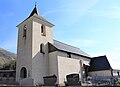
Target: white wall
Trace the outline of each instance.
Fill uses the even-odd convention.
[[[34,84],[39,84],[37,83],[43,84],[43,76],[46,76],[47,75],[47,71],[46,68],[47,70],[46,60],[44,58],[44,54],[41,54],[40,52],[33,58],[32,63],[32,77],[34,80]]]
[[[57,55],[57,51],[49,53],[49,75],[51,75],[56,74],[57,76],[58,72],[58,64]]]
[[[57,51],[49,53],[49,75],[54,75],[54,73],[57,77],[57,85],[59,81],[58,77],[59,79],[58,72],[58,62],[57,55]]]
[[[88,58],[82,57],[77,55],[71,54],[71,58],[74,59],[82,60],[82,64],[85,63],[89,64],[91,60]],[[58,55],[63,57],[67,57],[67,53],[59,51]]]
[[[67,53],[59,51],[56,51],[54,52],[49,53],[49,75],[51,75],[55,74],[57,77],[58,78],[57,83],[61,85],[64,85],[64,81],[66,81],[66,75],[76,73],[80,75],[81,81],[82,79],[82,74],[83,76],[82,69],[83,60],[89,62],[90,62],[90,59],[86,59],[79,56],[73,55],[72,54],[72,58],[68,58],[67,55]],[[80,65],[80,60],[82,60],[82,62]]]
[[[90,62],[90,59],[88,58],[83,57],[76,55],[72,54],[72,58],[77,59],[79,59],[83,61],[87,61]]]
[[[32,47],[31,48],[32,44],[32,38],[31,40],[32,36],[31,34],[32,30],[31,32],[32,22],[29,20],[27,20],[25,21],[18,26],[18,41],[17,54],[16,69],[16,81],[19,82],[21,80],[20,75],[21,68],[24,67],[27,69],[27,77],[31,77],[31,71],[32,65],[32,61],[31,56],[32,58],[31,53],[32,55],[32,49],[31,51]],[[24,25],[27,25],[27,27],[26,40],[23,36],[23,29]]]
[[[35,17],[37,16],[33,17],[33,21],[32,36],[32,60],[33,58],[32,63],[32,77],[34,80],[34,84],[39,84],[37,83],[43,84],[43,77],[48,75],[49,73],[49,67],[48,69],[49,64],[48,61],[49,63],[49,59],[48,56],[49,58],[48,51],[48,44],[47,44],[48,42],[53,43],[53,41],[52,28],[50,26],[46,26],[47,25],[44,21],[40,20],[38,20],[40,19]],[[45,25],[46,32],[46,36],[42,36],[41,33],[41,25],[43,24]],[[44,53],[41,53],[40,50],[40,45],[43,44],[44,44]]]
[[[18,26],[19,30],[18,37],[18,45],[17,58],[18,56],[17,60],[16,77],[16,81],[20,82],[21,78],[20,80],[20,71],[22,67],[25,67],[27,70],[27,78],[30,77],[34,79],[34,84],[38,83],[38,82],[43,84],[43,76],[44,76],[48,75],[49,71],[48,70],[48,44],[47,44],[48,42],[53,43],[53,36],[52,29],[52,25],[47,22],[46,22],[42,20],[36,15],[33,16],[28,19],[24,21],[20,24]],[[44,24],[46,29],[46,36],[42,36],[41,33],[41,24]],[[23,37],[23,27],[26,23],[27,27],[27,30],[26,41]],[[44,54],[40,53],[40,46],[42,42],[44,45]]]
[[[97,75],[98,76],[111,76],[111,71],[109,70],[102,70],[100,71],[95,71],[89,72],[89,75],[92,76],[92,77]]]
[[[59,84],[64,85],[64,81],[66,81],[66,75],[75,73],[80,74],[80,60],[69,58],[64,57],[60,56],[57,57],[58,61],[58,68],[59,80]]]
[[[113,76],[118,76],[118,71],[120,76],[120,70],[114,69],[112,70]]]
[[[90,59],[79,56],[72,54],[71,53],[71,58],[69,58],[67,57],[67,53],[59,51],[57,51],[57,56],[58,54],[57,58],[58,62],[58,68],[59,80],[59,84],[63,84],[64,80],[66,80],[66,75],[74,73],[79,73],[81,81],[83,78],[82,79],[83,74],[82,69],[83,65],[82,67],[83,63],[84,62],[85,62],[89,63],[90,61]],[[81,63],[80,65],[80,61],[81,59]]]

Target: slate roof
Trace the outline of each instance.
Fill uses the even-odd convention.
[[[28,18],[29,18],[33,16],[34,16],[35,13],[38,17],[40,19],[54,26],[54,25],[46,20],[46,19],[39,15],[39,13],[37,9],[36,4],[35,6]]]
[[[39,15],[38,11],[36,7],[36,5],[33,10],[29,16],[30,17],[34,15],[35,14]]]
[[[55,26],[53,24],[49,22],[44,18],[41,16],[40,15],[38,11],[36,5],[30,14],[22,23],[31,17],[34,16],[43,21],[51,25],[51,26]],[[21,24],[20,22],[19,26]]]
[[[49,52],[52,52],[57,50],[69,53],[77,55],[88,58],[90,58],[90,55],[89,55],[78,48],[72,46],[61,42],[56,40],[55,39],[53,44],[48,43],[49,47]]]
[[[106,56],[98,56],[100,57],[95,57],[91,58],[90,66],[88,71],[90,72],[93,71],[108,70],[111,70],[112,68]]]

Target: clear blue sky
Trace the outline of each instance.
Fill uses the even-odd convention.
[[[12,52],[16,53],[17,45],[17,30],[16,26],[26,18],[27,18],[34,7],[34,6],[35,1],[37,1],[37,8],[39,9],[40,15],[47,19],[48,20],[55,25],[54,30],[53,28],[54,35],[54,39],[58,40],[63,42],[74,46],[77,47],[86,52],[92,56],[96,56],[107,55],[109,61],[113,68],[115,68],[120,69],[120,18],[120,0],[4,0],[0,0],[0,47],[8,50]]]

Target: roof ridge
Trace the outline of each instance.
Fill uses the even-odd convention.
[[[96,58],[106,57],[107,59],[107,56],[106,55],[102,55],[102,56],[93,57],[91,57],[95,59]]]

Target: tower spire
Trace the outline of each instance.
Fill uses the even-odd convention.
[[[39,15],[36,5],[37,2],[35,2],[35,6],[29,17],[33,16],[35,14]]]

